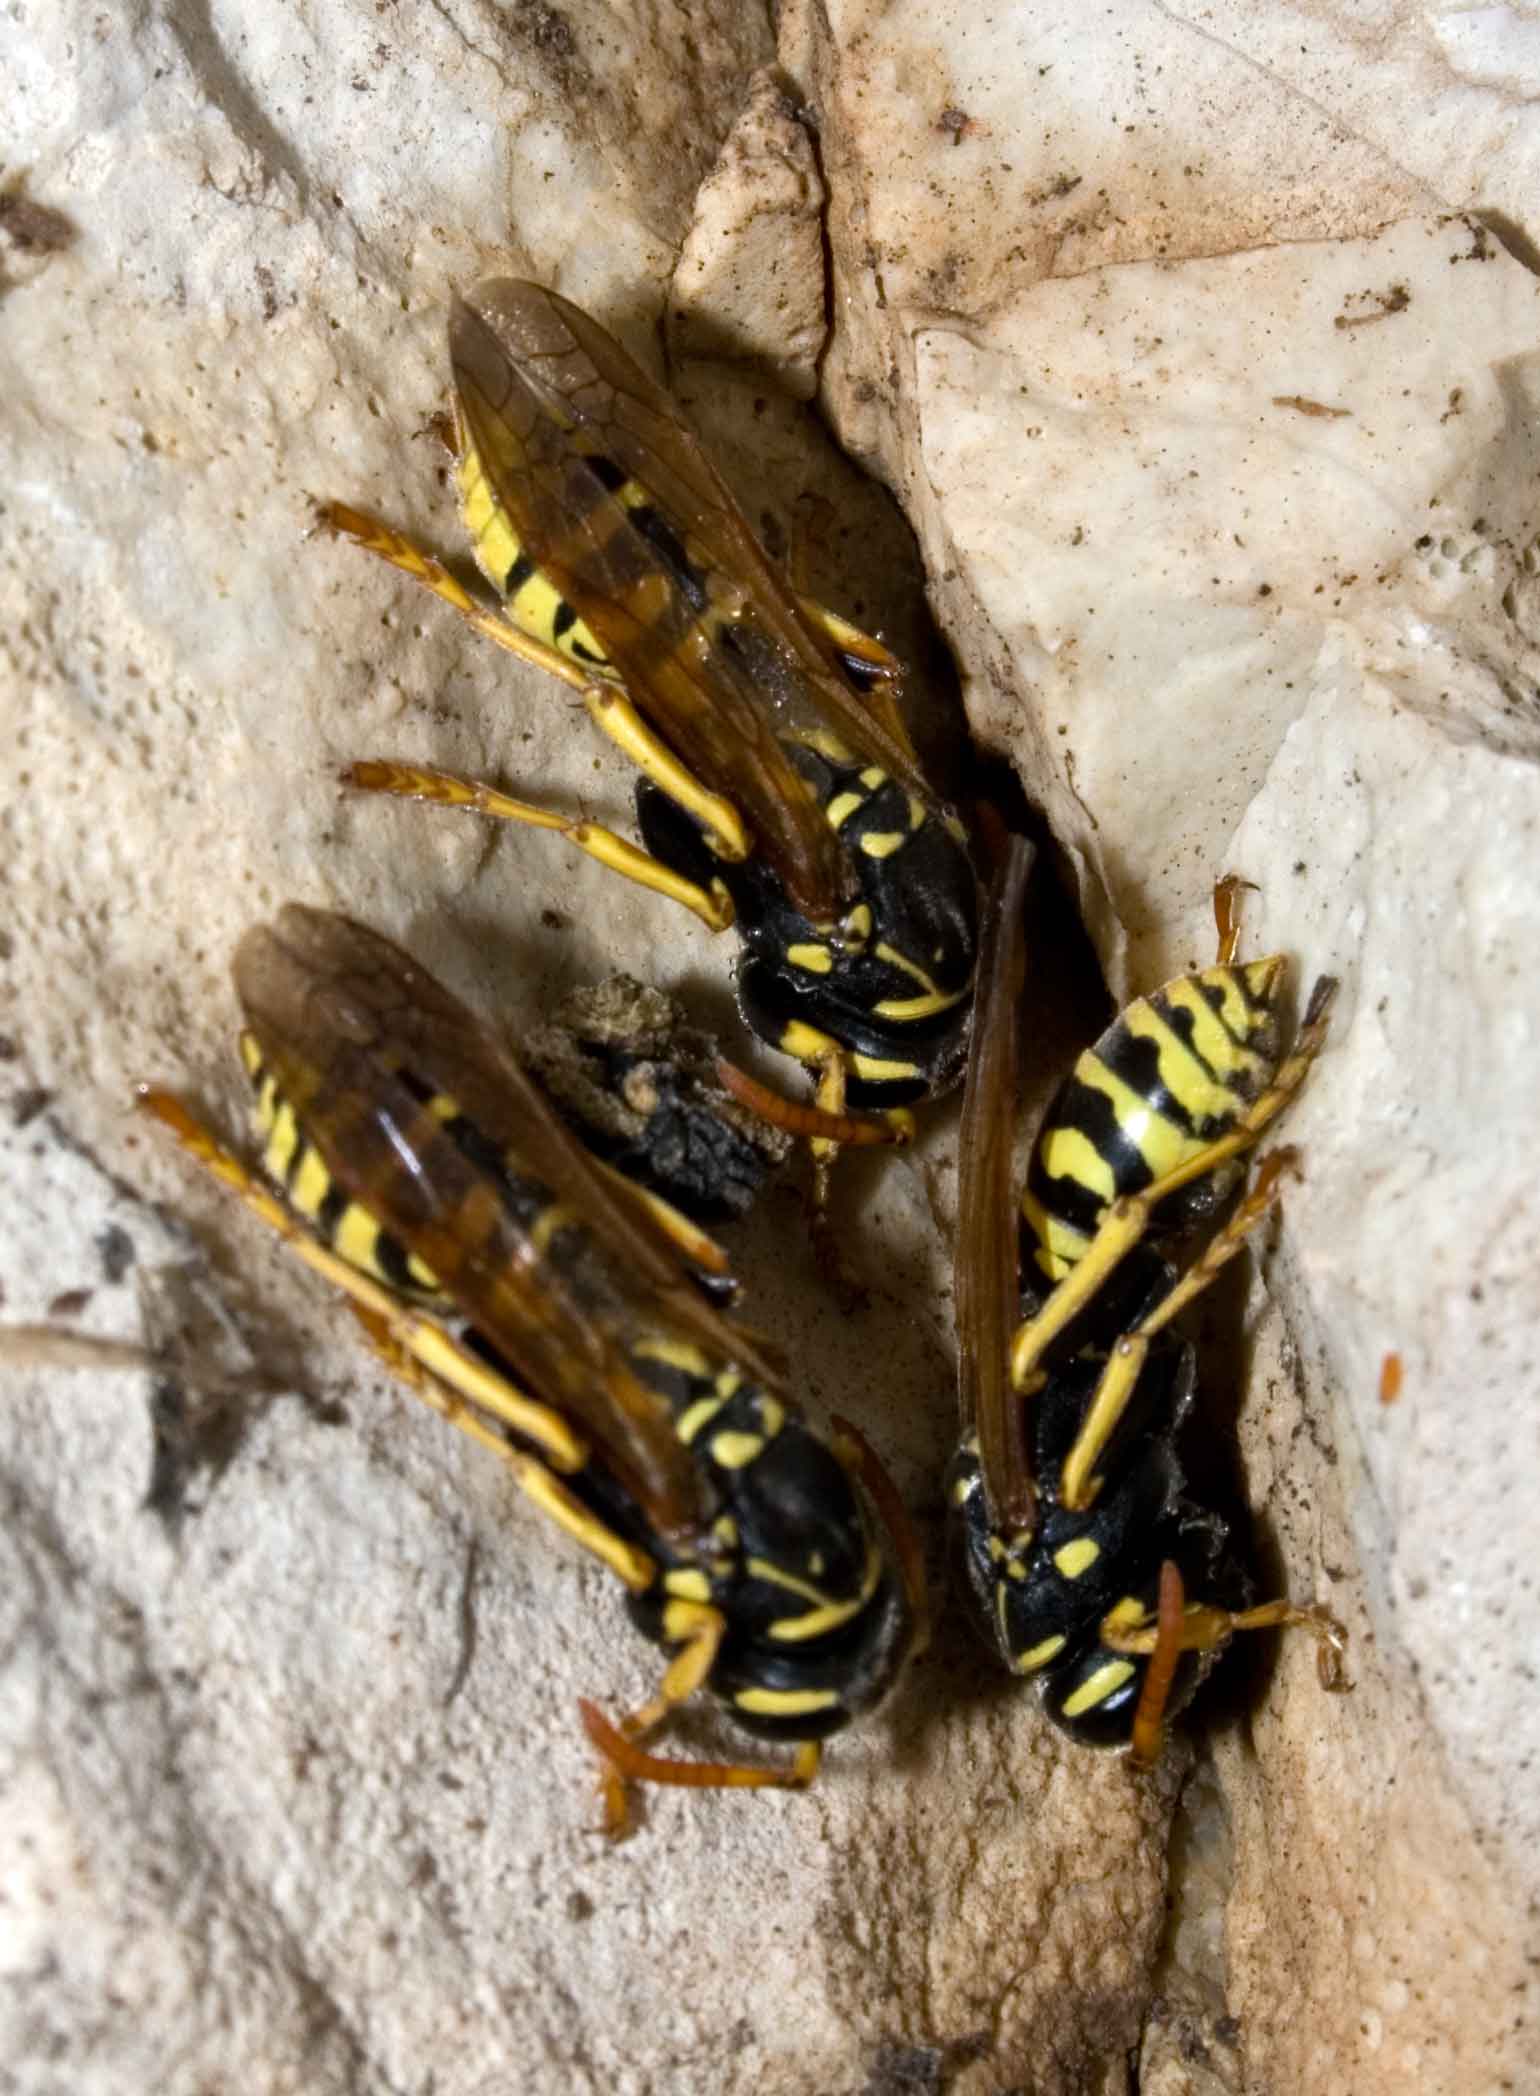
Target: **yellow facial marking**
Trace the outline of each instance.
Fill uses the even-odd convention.
[[[807,972],[819,975],[829,975],[833,966],[833,956],[826,946],[807,943],[790,944],[786,949],[786,958],[790,964]]]
[[[664,1581],[665,1590],[672,1596],[693,1602],[709,1602],[711,1597],[709,1580],[704,1572],[696,1567],[682,1567],[667,1571]]]
[[[872,928],[872,913],[869,905],[863,902],[854,906],[847,914],[842,923],[842,929],[847,939],[864,942],[869,939]]]
[[[911,1062],[877,1058],[854,1052],[850,1059],[854,1074],[869,1082],[882,1082],[918,1078],[921,1074],[919,1067]]]
[[[702,1350],[692,1343],[658,1337],[649,1337],[636,1342],[632,1351],[640,1358],[654,1360],[681,1373],[704,1381],[710,1379],[711,1369]]]
[[[861,783],[870,791],[874,791],[886,783],[887,775],[880,767],[870,766],[864,768],[860,774]]]
[[[1063,1650],[1066,1640],[1062,1634],[1053,1634],[1012,1658],[1013,1671],[1024,1674],[1035,1671],[1046,1665]]]
[[[714,1386],[717,1397],[725,1402],[733,1396],[742,1385],[743,1378],[740,1372],[733,1368],[726,1368],[717,1376]]]
[[[744,1468],[755,1460],[764,1450],[766,1443],[763,1436],[735,1430],[725,1430],[712,1438],[709,1447],[711,1458],[722,1468],[733,1470]]]
[[[676,1432],[679,1439],[688,1446],[702,1428],[719,1412],[725,1400],[719,1397],[713,1396],[696,1400],[680,1415],[676,1425]]]
[[[872,1008],[879,1015],[901,1022],[914,1021],[930,1017],[962,1002],[973,993],[971,987],[951,993],[934,992],[908,999],[882,999]]]
[[[775,1397],[762,1393],[756,1400],[756,1408],[762,1432],[767,1441],[779,1433],[785,1424],[786,1414],[784,1406]]]
[[[837,1692],[829,1689],[779,1690],[756,1687],[739,1690],[732,1699],[737,1707],[753,1714],[783,1717],[805,1716],[838,1707],[839,1699]]]
[[[779,1642],[802,1642],[829,1634],[854,1618],[872,1600],[883,1573],[883,1560],[875,1546],[869,1546],[860,1590],[855,1597],[840,1601],[829,1601],[817,1588],[763,1559],[750,1559],[748,1569],[752,1574],[813,1602],[812,1609],[799,1616],[779,1618],[770,1625],[769,1635]]]
[[[1056,1568],[1065,1579],[1072,1580],[1079,1578],[1096,1563],[1101,1554],[1099,1546],[1090,1537],[1081,1537],[1066,1543],[1054,1554],[1053,1561]]]
[[[1083,1715],[1105,1701],[1125,1685],[1135,1672],[1134,1663],[1124,1658],[1109,1658],[1088,1677],[1062,1704],[1063,1713],[1071,1719]]]
[[[739,1541],[739,1530],[735,1519],[729,1515],[721,1515],[713,1524],[712,1532],[714,1539],[726,1549],[734,1549]]]
[[[906,842],[907,833],[897,831],[866,832],[859,837],[859,848],[869,857],[880,860],[892,855]]]
[[[838,830],[844,822],[864,804],[864,796],[847,790],[831,799],[825,808],[826,818],[831,827]]]

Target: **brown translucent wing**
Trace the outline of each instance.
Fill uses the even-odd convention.
[[[700,1298],[667,1240],[614,1201],[584,1150],[557,1121],[514,1058],[458,999],[391,942],[340,915],[290,904],[273,927],[257,927],[242,939],[232,964],[238,994],[268,1066],[339,1186],[427,1267],[474,1328],[504,1356],[532,1393],[573,1419],[661,1531],[683,1537],[702,1519],[698,1478],[662,1401],[636,1377],[621,1335],[638,1327],[695,1339],[712,1355],[775,1381],[746,1335],[716,1316]],[[491,1162],[498,1158],[582,1222],[592,1248],[584,1302],[514,1213]],[[492,1157],[479,1163],[448,1135],[427,1100],[446,1094],[489,1146]]]
[[[1035,854],[1033,846],[1013,837],[989,891],[981,927],[978,985],[959,1141],[959,1213],[954,1283],[962,1414],[977,1430],[982,1477],[992,1518],[1001,1527],[1028,1528],[1035,1508],[1023,1404],[1011,1384],[1009,1347],[1019,1312],[1014,1138],[1020,1086],[1020,1006],[1025,974],[1024,892]]]
[[[640,710],[695,774],[739,809],[797,907],[817,922],[837,915],[846,869],[837,840],[777,735],[823,722],[861,755],[899,777],[917,797],[930,798],[909,754],[847,689],[832,640],[809,619],[771,565],[719,476],[673,403],[594,320],[552,291],[518,280],[493,280],[453,304],[449,332],[451,360],[465,426],[487,479],[527,555],[593,631]]]

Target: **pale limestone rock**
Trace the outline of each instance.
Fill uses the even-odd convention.
[[[823,372],[837,427],[892,480],[915,522],[977,731],[1009,752],[1065,852],[1115,990],[1143,987],[1208,952],[1207,886],[1225,868],[1256,880],[1246,943],[1344,977],[1330,1048],[1287,1136],[1302,1145],[1304,1182],[1287,1195],[1266,1313],[1250,1312],[1229,1387],[1216,1331],[1208,1355],[1221,1418],[1239,1414],[1250,1496],[1290,1589],[1328,1597],[1354,1631],[1354,1695],[1322,1700],[1306,1652],[1284,1644],[1246,1741],[1219,1736],[1216,1759],[1234,1839],[1226,1945],[1204,2013],[1234,2015],[1247,2089],[1523,2087],[1531,1993],[1536,1731],[1525,1603],[1537,1536],[1535,1072],[1536,704],[1537,297],[1532,196],[1540,136],[1525,101],[1532,42],[1512,10],[1445,13],[1430,45],[1411,16],[1384,9],[1372,35],[1334,9],[1121,10],[1105,30],[1077,11],[1025,10],[990,35],[973,11],[904,7],[795,13],[782,42],[822,110],[838,330]],[[1399,1401],[1379,1399],[1387,1356],[1403,1364]],[[1217,1901],[1179,1869],[1177,1903]]]
[[[782,393],[799,400],[811,399],[817,387],[817,360],[826,344],[827,326],[822,215],[825,198],[808,132],[778,75],[767,69],[751,82],[749,99],[696,199],[694,219],[675,267],[668,313],[669,350],[676,359],[702,358],[758,365]]]
[[[626,1850],[597,1844],[575,1696],[633,1703],[656,1674],[608,1583],[528,1514],[479,1454],[387,1388],[326,1303],[128,1116],[134,1078],[174,1080],[238,1125],[226,959],[238,930],[291,895],[358,911],[510,1020],[613,964],[659,974],[729,1024],[723,943],[539,839],[336,797],[335,767],[372,750],[483,770],[623,821],[629,781],[564,702],[360,556],[303,538],[315,497],[365,501],[458,558],[462,540],[427,422],[443,402],[447,291],[494,272],[532,273],[591,306],[653,370],[666,292],[678,384],[751,513],[809,585],[913,652],[913,566],[886,508],[780,390],[714,360],[726,335],[794,392],[816,366],[842,438],[889,477],[912,519],[979,732],[1018,754],[1121,991],[1206,951],[1205,887],[1223,865],[1259,881],[1248,937],[1345,977],[1332,1047],[1289,1131],[1305,1150],[1262,1305],[1207,1317],[1220,1418],[1240,1416],[1250,1494],[1290,1587],[1331,1599],[1354,1631],[1354,1696],[1329,1702],[1288,1640],[1214,1755],[1215,1863],[1180,1847],[1173,1960],[1254,2092],[1524,2086],[1523,1904],[1535,1888],[1526,1582],[1535,1552],[1533,1074],[1534,285],[1516,260],[1446,212],[1481,210],[1533,257],[1533,44],[1517,11],[1281,8],[1024,10],[848,5],[785,14],[779,56],[813,112],[815,156],[759,70],[776,56],[758,10],[477,5],[385,12],[140,3],[13,17],[0,48],[13,127],[0,212],[0,618],[5,908],[3,1322],[170,1348],[172,1376],[62,1370],[25,1331],[0,1345],[7,1496],[0,1724],[0,2050],[25,2094],[199,2089],[669,2092],[1117,2091],[1141,2039],[1152,2086],[1181,2087],[1159,2015],[1166,1845],[1182,1755],[1150,1784],[1069,1749],[967,1649],[955,1614],[887,1711],[838,1742],[808,1799],[663,1799]],[[876,1301],[846,1322],[819,1287],[790,1194],[774,1194],[746,1236],[756,1321],[795,1345],[813,1404],[852,1412],[928,1519],[951,1426],[945,1276],[953,1116],[940,1112],[918,1157],[859,1164],[845,1192]],[[823,354],[812,237],[826,189],[834,331]],[[1376,1399],[1386,1351],[1406,1363],[1399,1405]],[[731,1734],[703,1713],[681,1737],[718,1752]]]

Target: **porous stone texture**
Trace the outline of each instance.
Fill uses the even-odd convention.
[[[1537,437],[1534,25],[1515,9],[1165,8],[789,5],[778,22],[743,6],[123,4],[13,7],[0,31],[0,84],[12,122],[0,190],[0,686],[4,723],[0,1529],[0,2057],[25,2096],[143,2090],[773,2092],[1522,2089],[1533,2085],[1535,1370]],[[337,794],[338,766],[373,752],[477,770],[623,825],[630,782],[568,701],[358,553],[305,535],[318,497],[373,506],[455,561],[463,545],[436,439],[448,291],[494,272],[553,282],[673,382],[793,579],[919,657],[921,581],[956,656],[975,733],[1011,757],[1061,856],[1118,996],[1208,953],[1207,887],[1225,869],[1249,877],[1246,944],[1343,977],[1330,1048],[1288,1129],[1303,1159],[1253,1289],[1229,1288],[1199,1321],[1222,1438],[1238,1432],[1268,1580],[1330,1601],[1353,1633],[1351,1696],[1323,1698],[1303,1639],[1225,1665],[1165,1893],[1182,1746],[1153,1780],[1067,1748],[970,1649],[954,1614],[886,1709],[837,1742],[808,1797],[660,1797],[625,1848],[600,1842],[576,1696],[629,1708],[656,1678],[608,1579],[543,1527],[484,1456],[385,1384],[324,1298],[131,1116],[134,1079],[171,1081],[238,1126],[227,955],[240,929],[292,896],[364,915],[509,1024],[615,965],[668,982],[700,1021],[731,1031],[727,944],[543,837]],[[914,1155],[851,1163],[838,1209],[873,1301],[846,1318],[824,1289],[785,1188],[738,1239],[755,1323],[789,1344],[815,1412],[837,1406],[872,1434],[932,1537],[950,1421],[951,1112],[938,1110]],[[840,441],[893,488],[920,541],[834,443],[800,400],[813,381]],[[678,1727],[684,1750],[723,1752],[732,1734],[706,1711]],[[944,745],[957,731],[939,696],[920,730]]]

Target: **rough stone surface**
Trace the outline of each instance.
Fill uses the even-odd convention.
[[[24,2096],[164,2089],[621,2092],[1069,2092],[1175,2089],[1480,2091],[1527,2087],[1536,1819],[1527,1599],[1535,1553],[1535,912],[1537,141],[1532,33],[1516,10],[1218,6],[1202,12],[794,4],[779,23],[741,6],[136,4],[12,8],[0,44],[11,135],[0,193],[0,820],[7,877],[0,955],[0,1480],[0,2052]],[[900,496],[982,740],[1009,753],[1053,833],[1116,993],[1207,952],[1206,887],[1226,867],[1256,880],[1247,939],[1344,978],[1331,1048],[1289,1129],[1306,1159],[1254,1288],[1227,1289],[1200,1319],[1216,1426],[1240,1440],[1268,1578],[1331,1600],[1353,1632],[1353,1695],[1324,1700],[1302,1640],[1228,1662],[1210,1697],[1213,1745],[1167,1858],[1184,1751],[1153,1782],[1068,1750],[942,1616],[935,1647],[807,1798],[662,1798],[627,1848],[598,1842],[576,1695],[626,1708],[654,1678],[609,1583],[530,1516],[477,1452],[383,1385],[322,1298],[131,1118],[133,1080],[170,1079],[237,1124],[227,952],[243,925],[293,895],[363,914],[509,1023],[615,965],[668,980],[702,1023],[732,1026],[721,942],[540,838],[337,796],[336,767],[369,752],[433,759],[623,822],[629,782],[563,700],[359,555],[304,536],[317,497],[371,504],[456,560],[462,543],[429,420],[444,403],[443,307],[452,286],[509,271],[556,283],[672,379],[793,578],[920,656],[919,573],[902,524],[794,399],[816,373],[840,438]],[[810,1396],[868,1428],[933,1536],[951,1404],[945,1260],[954,1116],[941,1110],[914,1156],[854,1163],[841,1196],[873,1304],[844,1320],[818,1282],[791,1191],[772,1192],[742,1240],[756,1323],[793,1341]],[[1045,991],[1045,1067],[1074,1028]],[[701,1712],[680,1741],[718,1751],[730,1735]]]

